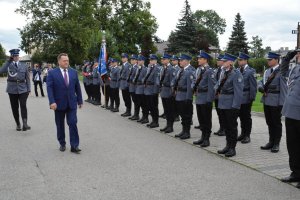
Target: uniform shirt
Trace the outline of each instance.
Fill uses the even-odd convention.
[[[193,68],[190,64],[179,71],[174,84],[178,83],[175,100],[177,101],[181,101],[192,100],[192,96],[193,94],[191,86],[192,80],[194,79],[195,75],[195,68]]]
[[[113,67],[111,67],[110,76],[111,78],[110,83],[110,87],[116,89],[114,88],[119,88],[120,80],[120,68],[117,66]]]
[[[284,103],[285,98],[287,90],[287,74],[282,74],[279,69],[279,65],[270,68],[265,71],[263,79],[259,82],[258,83],[258,88],[263,89],[265,84],[266,84],[268,79],[271,75],[271,74],[275,72],[276,74],[274,78],[270,83],[268,87],[268,90],[265,95],[262,96],[261,101],[264,105],[273,106],[282,106]]]
[[[176,75],[176,69],[171,66],[173,65],[169,64],[163,68],[160,73],[160,80],[159,86],[160,84],[161,88],[160,94],[161,98],[168,98],[172,97],[172,91],[171,84],[173,80]]]
[[[157,63],[156,65],[152,65],[148,66],[147,72],[145,76],[143,81],[145,85],[144,88],[144,94],[147,95],[151,95],[158,94],[159,92],[159,83],[160,67]]]
[[[143,81],[146,75],[147,71],[147,67],[143,66],[138,66],[139,70],[138,68],[138,72],[140,69],[140,73],[138,75],[137,73],[136,82],[136,88],[135,93],[138,94],[144,94],[144,86]]]
[[[222,79],[226,76],[227,76],[227,78],[222,88],[221,89],[219,96],[219,101],[218,108],[223,109],[240,109],[242,99],[243,95],[243,89],[244,85],[243,81],[243,77],[239,70],[235,69],[231,69],[233,70],[226,70]]]
[[[125,64],[124,62],[120,71],[120,89],[123,90],[128,89],[129,86],[128,81],[129,76],[131,68],[131,65],[127,62],[125,62]]]
[[[241,72],[242,67],[241,69],[240,67],[240,72],[242,73],[244,82],[243,95],[242,104],[246,104],[250,103],[255,100],[256,95],[257,91],[256,70],[247,65],[246,64]]]
[[[198,67],[195,74],[195,77],[192,82],[191,87],[193,90],[195,87],[196,91],[196,104],[204,104],[209,103],[213,101],[215,97],[215,92],[214,88],[216,83],[215,73],[213,69],[209,66],[207,65],[203,67]],[[197,79],[199,82],[200,75],[202,77],[200,82],[196,86],[197,82]]]
[[[30,76],[29,73],[28,68],[25,63],[17,62],[17,66],[15,66],[15,63],[11,61],[7,61],[0,70],[0,74],[3,73],[7,73],[8,75],[6,92],[10,94],[20,94],[24,93],[32,91],[31,90]]]

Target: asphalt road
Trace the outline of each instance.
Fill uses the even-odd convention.
[[[89,200],[167,200],[220,199],[224,200],[263,199],[281,200],[286,199],[300,200],[300,190],[290,185],[282,183],[276,179],[206,151],[123,118],[119,114],[113,113],[91,105],[85,104],[82,110],[78,110],[78,125],[81,142],[82,153],[78,155],[70,153],[69,145],[65,153],[58,150],[59,145],[56,139],[56,131],[53,111],[49,110],[47,98],[36,98],[31,95],[28,100],[29,120],[32,130],[25,132],[15,132],[15,125],[11,111],[8,96],[5,92],[6,79],[0,78],[0,200],[22,199],[31,200],[39,199]]]

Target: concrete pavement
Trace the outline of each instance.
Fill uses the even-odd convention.
[[[1,101],[0,114],[0,200],[23,199],[68,199],[73,200],[82,199],[121,200],[160,199],[164,200],[173,199],[267,199],[300,199],[300,191],[291,185],[283,183],[272,176],[272,172],[276,172],[275,176],[282,170],[279,176],[288,174],[286,147],[282,144],[280,154],[259,151],[258,147],[267,141],[267,131],[263,117],[254,117],[254,123],[252,143],[245,145],[238,144],[237,156],[231,160],[222,157],[215,154],[216,149],[224,147],[224,137],[212,136],[211,146],[205,150],[189,144],[200,136],[199,130],[192,129],[193,138],[185,142],[176,139],[169,135],[162,134],[157,129],[153,130],[124,118],[118,114],[87,104],[78,112],[78,125],[81,142],[82,153],[78,155],[70,153],[69,148],[63,153],[58,150],[59,145],[56,139],[56,134],[53,111],[49,110],[47,98],[29,96],[28,100],[29,120],[32,130],[25,132],[17,132],[10,108],[9,99],[5,92],[6,80],[0,77],[0,97]],[[216,122],[216,116],[214,111],[214,131],[218,128]],[[176,132],[180,130],[180,125],[178,122],[175,127]],[[165,121],[160,119],[160,127],[164,126]],[[197,125],[195,114],[193,123]]]

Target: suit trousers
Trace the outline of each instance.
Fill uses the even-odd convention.
[[[116,106],[114,107],[119,108],[120,102],[119,92],[119,88],[110,88],[110,94],[111,98],[110,96],[111,100],[111,105],[112,107]]]
[[[152,121],[158,123],[159,112],[158,109],[158,94],[154,94],[152,95],[145,95],[145,97],[147,100],[147,106],[152,118]]]
[[[293,175],[299,178],[300,178],[300,132],[300,120],[295,120],[290,118],[286,118],[285,120],[286,130],[287,147],[289,156],[289,164]]]
[[[129,88],[125,88],[127,89],[122,90],[122,95],[125,105],[126,109],[130,111],[131,113],[131,100],[129,90]]]
[[[226,137],[227,146],[231,148],[235,148],[237,143],[238,131],[238,124],[237,119],[239,115],[239,110],[237,109],[221,109],[221,115],[224,120],[224,125]]]
[[[282,130],[281,115],[282,106],[270,106],[264,105],[264,109],[265,119],[268,126],[269,132],[269,142],[273,144],[279,144],[281,139],[282,134]]]
[[[166,116],[167,123],[173,124],[174,120],[175,113],[174,115],[175,109],[175,102],[174,104],[175,99],[172,97],[168,97],[170,98],[162,98],[162,103],[164,108],[164,112]]]
[[[251,112],[252,102],[248,104],[241,104],[241,106],[239,116],[241,124],[241,134],[245,136],[250,136],[252,128],[252,123]]]
[[[200,130],[204,133],[211,133],[212,125],[212,102],[204,104],[198,104],[196,105],[197,115],[200,126]]]
[[[182,126],[188,129],[190,129],[190,128],[192,121],[193,111],[193,107],[192,100],[187,100],[183,101],[176,101],[178,112],[181,117],[182,123],[181,121]]]
[[[69,108],[65,110],[55,110],[55,119],[57,131],[57,138],[60,144],[64,146],[66,144],[65,139],[65,118],[66,116],[68,126],[69,126],[70,143],[71,147],[73,147],[75,148],[79,146],[79,138],[77,126],[77,109],[69,109]]]
[[[42,81],[34,81],[34,85],[35,93],[36,97],[38,97],[38,88],[37,87],[39,86],[41,93],[41,94],[44,98],[44,93],[43,88]]]
[[[26,107],[27,99],[29,94],[27,91],[26,93],[18,94],[9,94],[10,102],[13,115],[16,123],[18,124],[19,122],[19,106],[20,104],[21,111],[21,115],[22,119],[27,119],[27,105]]]

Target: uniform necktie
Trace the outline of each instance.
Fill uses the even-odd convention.
[[[15,67],[18,68],[17,62],[15,62]]]
[[[244,71],[244,66],[240,67],[240,72],[243,73]]]
[[[273,68],[271,68],[271,75],[273,72]]]
[[[67,87],[68,87],[69,83],[68,84],[67,71],[68,70],[64,69],[64,80]]]

